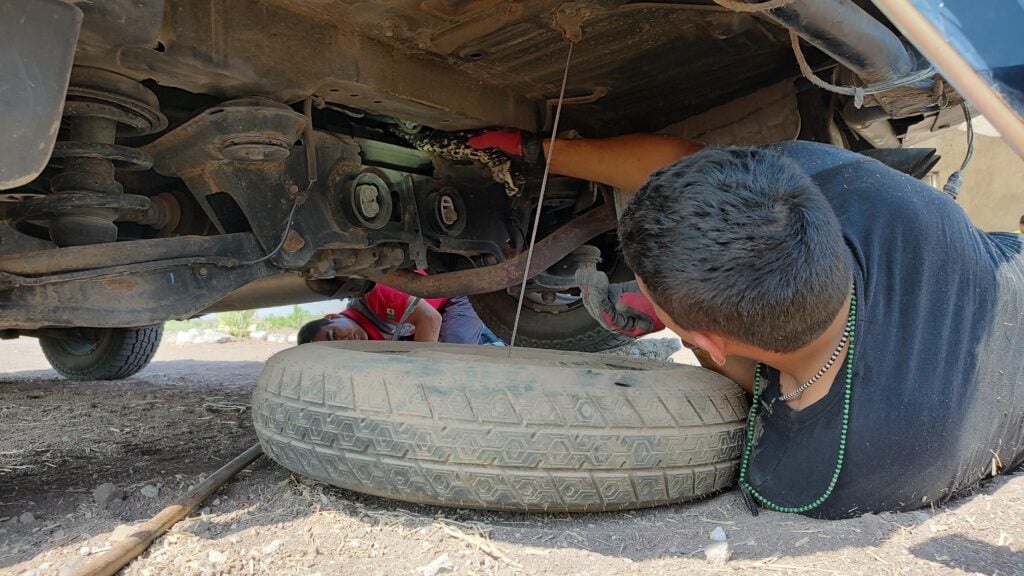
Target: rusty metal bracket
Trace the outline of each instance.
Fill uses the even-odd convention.
[[[377,282],[418,297],[430,298],[451,297],[487,293],[505,289],[522,282],[524,274],[531,278],[556,264],[577,248],[599,234],[615,229],[616,221],[613,205],[607,204],[570,222],[535,244],[528,274],[526,270],[527,253],[522,253],[497,265],[428,276],[421,276],[410,270],[401,270],[373,278]]]

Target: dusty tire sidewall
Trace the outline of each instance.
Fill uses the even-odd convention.
[[[638,508],[702,497],[732,483],[743,439],[746,402],[741,390],[721,376],[699,368],[611,356],[516,350],[543,357],[531,364],[521,358],[502,363],[506,350],[481,346],[444,346],[447,357],[403,357],[344,350],[335,343],[306,345],[280,353],[269,361],[254,391],[254,425],[268,455],[288,469],[343,488],[412,502],[470,508],[536,511],[589,511]],[[483,476],[488,484],[547,483],[536,490],[544,497],[491,497],[476,488]],[[620,501],[598,492],[605,485],[636,494]],[[589,495],[564,496],[565,486],[591,485]],[[458,357],[472,353],[474,361]]]

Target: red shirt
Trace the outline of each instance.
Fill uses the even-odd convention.
[[[396,323],[401,319],[412,297],[405,293],[377,283],[372,290],[363,296],[363,300],[369,310],[376,314],[381,321]],[[391,338],[385,336],[373,323],[356,310],[346,309],[340,314],[354,321],[365,330],[370,340],[386,340]],[[448,298],[439,298],[435,299],[424,299],[432,308],[440,310],[447,302]],[[417,271],[424,276],[425,273]]]

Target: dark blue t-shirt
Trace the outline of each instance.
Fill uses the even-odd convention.
[[[837,215],[853,260],[858,308],[850,422],[845,461],[833,495],[808,515],[823,517],[841,517],[885,510],[907,510],[942,501],[999,469],[1009,468],[1024,458],[1024,250],[1019,234],[986,234],[973,226],[961,208],[943,193],[867,157],[826,145],[806,142],[789,142],[766,147],[800,164],[825,195]],[[840,432],[844,378],[838,376],[826,397],[801,411],[793,411],[783,402],[772,402],[778,395],[778,372],[769,367],[748,480],[758,492],[780,506],[798,507],[814,501],[825,491],[835,467]]]

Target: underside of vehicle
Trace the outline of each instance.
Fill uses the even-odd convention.
[[[795,0],[760,9],[754,3],[590,1],[128,0],[76,3],[53,0],[0,0],[0,332],[0,337],[39,336],[54,366],[70,377],[107,378],[128,376],[154,348],[162,322],[212,312],[360,296],[377,281],[421,297],[469,295],[482,319],[501,336],[509,335],[524,272],[529,277],[519,341],[521,345],[592,351],[617,346],[623,338],[605,331],[582,308],[573,276],[581,261],[594,260],[616,280],[631,276],[619,259],[614,227],[625,194],[590,182],[552,176],[539,207],[541,169],[465,146],[466,131],[505,126],[538,133],[551,129],[569,43],[575,41],[560,127],[587,138],[657,130],[719,145],[748,145],[795,139],[815,140],[871,153],[911,173],[927,172],[935,154],[905,148],[924,136],[963,121],[962,100],[866,0]],[[525,260],[534,214],[542,210],[530,271]],[[796,53],[819,78],[844,90],[823,89],[806,79]]]

